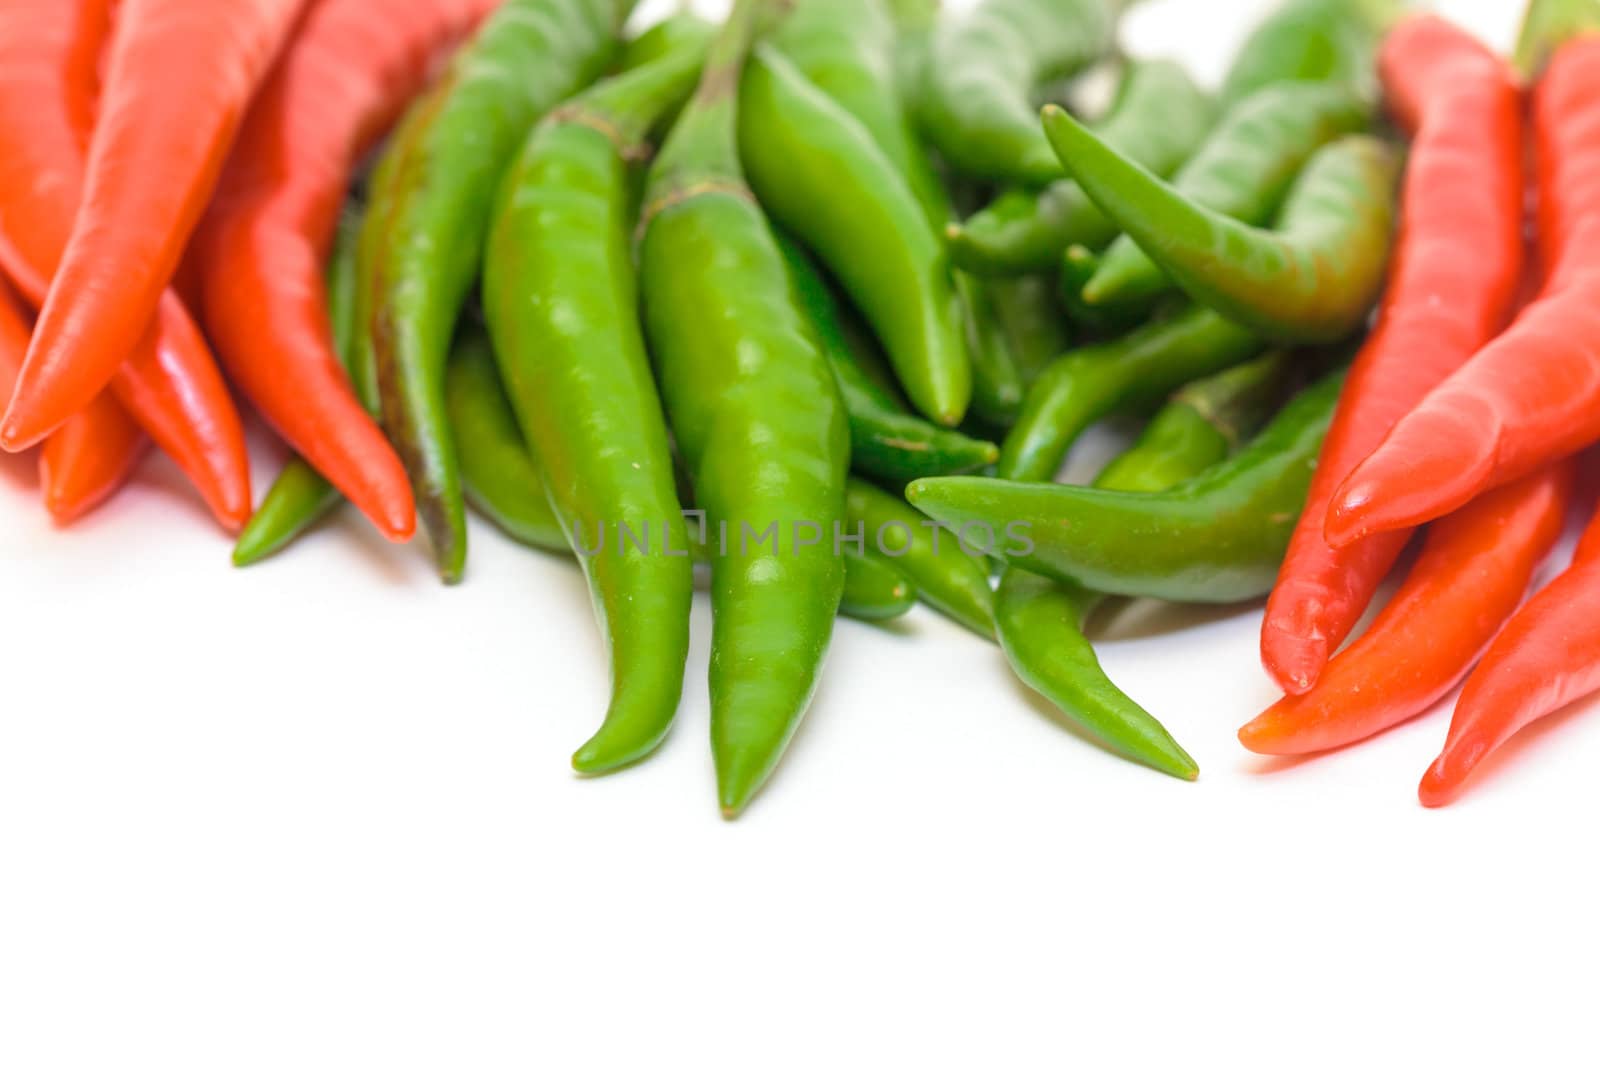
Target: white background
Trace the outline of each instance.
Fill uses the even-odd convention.
[[[607,780],[577,781],[565,764],[605,705],[604,659],[577,571],[475,527],[469,581],[440,589],[419,549],[392,549],[348,516],[258,570],[230,572],[227,544],[163,460],[150,461],[135,488],[77,528],[57,532],[41,514],[30,462],[0,461],[0,1065],[223,1064],[942,1063],[1150,1062],[1182,1055],[1247,1063],[1592,1062],[1600,718],[1566,714],[1500,759],[1456,808],[1422,811],[1413,790],[1445,733],[1441,711],[1355,749],[1294,766],[1243,753],[1232,733],[1274,696],[1256,661],[1257,609],[1145,616],[1103,646],[1109,673],[1168,724],[1204,768],[1198,784],[1181,784],[1107,755],[1066,732],[1009,676],[999,652],[921,609],[896,632],[842,623],[821,694],[777,778],[738,824],[717,817],[706,735],[704,603],[679,728],[657,759]],[[1135,51],[1182,55],[1213,80],[1259,0],[1151,0],[1128,19]],[[1441,6],[1503,42],[1517,14],[1513,0],[1463,0]],[[263,448],[256,475],[264,488],[278,457]]]

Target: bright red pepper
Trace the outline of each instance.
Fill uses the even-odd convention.
[[[1454,801],[1481,762],[1525,726],[1600,689],[1600,518],[1597,514],[1580,541],[1572,565],[1532,599],[1511,619],[1467,682],[1458,701],[1443,751],[1427,771],[1418,788],[1422,804],[1435,808]]]
[[[1386,39],[1380,58],[1380,72],[1392,113],[1413,139],[1403,197],[1397,254],[1377,327],[1355,361],[1263,624],[1260,652],[1268,672],[1287,693],[1303,693],[1315,684],[1329,658],[1355,625],[1411,535],[1401,528],[1333,549],[1323,537],[1329,502],[1348,474],[1378,446],[1393,425],[1504,328],[1514,306],[1523,266],[1524,152],[1520,91],[1513,70],[1475,39],[1436,16],[1417,16],[1400,23]]]
[[[409,481],[401,463],[353,393],[335,357],[321,277],[352,169],[421,88],[441,53],[460,41],[495,4],[494,0],[414,0],[398,8],[383,0],[325,0],[311,11],[290,50],[254,106],[196,244],[207,322],[232,377],[292,446],[395,539],[411,536],[416,514]]]
[[[0,159],[0,264],[35,309],[43,302],[69,238],[82,194],[87,148],[93,128],[100,56],[110,32],[110,0],[14,0],[0,9],[0,142],[7,146]],[[204,340],[175,293],[163,293],[157,334],[147,333],[111,381],[111,388],[124,407],[189,476],[221,523],[230,530],[239,528],[249,516],[251,502],[248,461],[241,421]]]
[[[54,432],[41,446],[39,463],[41,488],[46,508],[59,524],[72,523],[111,498],[127,481],[148,449],[149,441],[138,426],[111,395],[103,393]]]
[[[1322,751],[1358,741],[1428,710],[1462,678],[1523,600],[1536,570],[1560,536],[1575,479],[1571,460],[1486,494],[1429,528],[1422,551],[1400,590],[1362,637],[1330,662],[1316,686],[1306,693],[1286,696],[1241,729],[1238,736],[1246,748],[1264,754],[1293,755]]]
[[[15,451],[34,443],[89,403],[109,382],[149,329],[189,238],[205,208],[250,99],[295,25],[306,0],[119,0],[80,204],[70,237],[37,322],[30,349],[0,429],[0,447]]]
[[[139,429],[110,395],[102,395],[47,439],[40,450],[39,459],[42,492],[47,509],[58,522],[71,522],[110,497],[128,479],[147,445]],[[33,328],[29,317],[8,285],[0,281],[0,392],[13,387]]]
[[[1328,541],[1342,547],[1374,533],[1410,527],[1456,509],[1481,492],[1514,479],[1600,439],[1600,34],[1576,38],[1557,53],[1535,95],[1535,123],[1540,203],[1538,240],[1551,272],[1541,295],[1510,328],[1437,388],[1389,433],[1381,446],[1344,481],[1326,518]],[[1483,260],[1489,253],[1477,247],[1470,257]]]

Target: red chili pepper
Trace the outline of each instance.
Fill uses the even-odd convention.
[[[7,146],[0,159],[0,264],[34,308],[44,299],[69,238],[82,193],[85,159],[93,126],[99,59],[110,30],[110,0],[13,0],[0,11],[0,142]],[[202,337],[175,293],[163,293],[156,334],[148,333],[110,383],[126,410],[190,477],[220,522],[233,531],[249,517],[251,501],[247,452],[240,418]]]
[[[99,394],[146,333],[191,234],[205,208],[248,103],[292,29],[305,0],[120,0],[88,160],[82,199],[69,240],[38,319],[30,349],[0,430],[0,447],[15,451],[39,440]]]
[[[1386,433],[1433,389],[1504,328],[1514,306],[1523,266],[1524,151],[1520,90],[1511,68],[1469,35],[1437,17],[1419,15],[1402,22],[1388,35],[1380,56],[1380,72],[1392,112],[1413,139],[1404,191],[1397,253],[1378,326],[1354,362],[1299,523],[1266,611],[1260,649],[1267,671],[1287,693],[1303,693],[1314,685],[1331,655],[1355,625],[1411,535],[1408,528],[1373,536],[1339,548],[1330,547],[1323,534],[1329,503],[1346,476],[1381,443]]]
[[[1523,600],[1537,568],[1560,537],[1574,482],[1573,463],[1567,461],[1486,494],[1429,529],[1423,549],[1402,587],[1364,635],[1330,662],[1316,686],[1306,693],[1284,697],[1238,732],[1244,747],[1263,754],[1291,755],[1319,752],[1366,738],[1429,709],[1461,679]]]
[[[1342,484],[1327,517],[1326,536],[1340,547],[1377,532],[1409,527],[1454,510],[1488,488],[1505,483],[1600,439],[1600,34],[1574,39],[1557,53],[1534,97],[1539,197],[1539,241],[1551,273],[1540,298],[1505,332],[1431,393]],[[1479,247],[1470,256],[1481,261],[1493,254]]]
[[[1571,566],[1532,599],[1507,624],[1468,681],[1457,704],[1443,751],[1426,772],[1419,787],[1419,800],[1428,807],[1443,806],[1456,798],[1477,766],[1525,726],[1600,689],[1600,518],[1597,514],[1580,541]]]
[[[147,445],[140,430],[111,396],[102,395],[48,438],[39,452],[41,482],[46,508],[61,523],[71,522],[110,497],[129,477]],[[8,285],[0,281],[0,392],[13,387],[29,342],[32,323]]]
[[[398,458],[350,388],[334,354],[321,277],[352,168],[422,86],[439,55],[466,35],[495,4],[492,0],[414,0],[399,8],[381,0],[325,0],[310,13],[293,46],[255,103],[196,244],[207,323],[232,377],[292,446],[395,539],[411,536],[416,515],[409,480]]]
[[[79,413],[70,418],[45,441],[40,451],[40,477],[45,506],[57,523],[70,524],[110,499],[130,478],[150,443],[139,427],[110,394],[101,394]]]

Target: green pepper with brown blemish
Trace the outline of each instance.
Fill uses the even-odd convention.
[[[983,275],[1017,275],[1051,270],[1067,247],[1076,244],[1098,249],[1116,237],[1119,230],[1073,180],[1064,177],[1042,188],[1013,188],[947,233],[951,257],[959,267]],[[1159,175],[1175,171],[1201,145],[1216,115],[1211,97],[1176,63],[1158,60],[1130,64],[1109,113],[1095,127],[1103,140]]]
[[[908,487],[908,500],[931,517],[956,525],[979,521],[1000,528],[1014,522],[1027,522],[1026,544],[1003,544],[1007,564],[1108,594],[1155,597],[1171,601],[1232,603],[1260,596],[1270,590],[1307,492],[1320,448],[1343,383],[1343,371],[1329,375],[1296,396],[1259,436],[1234,457],[1174,489],[1152,494],[962,477],[921,480]]]
[[[1337,341],[1361,325],[1381,291],[1394,232],[1394,195],[1400,169],[1399,154],[1382,142],[1367,136],[1345,137],[1317,151],[1295,183],[1272,231],[1249,226],[1193,203],[1158,178],[1121,157],[1060,108],[1045,109],[1045,131],[1084,189],[1192,299],[1265,336],[1288,342]]]

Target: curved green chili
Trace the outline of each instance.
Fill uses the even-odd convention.
[[[1063,178],[1039,189],[1013,188],[947,233],[951,257],[959,267],[976,273],[1010,275],[1052,270],[1067,247],[1076,244],[1098,249],[1116,237],[1119,230],[1073,180]],[[1106,142],[1158,175],[1172,174],[1200,145],[1216,116],[1213,100],[1178,63],[1157,60],[1130,64],[1109,113],[1094,127]]]
[[[1062,176],[1062,170],[1040,132],[1033,95],[1036,88],[1079,71],[1111,50],[1120,2],[1116,0],[985,0],[964,16],[944,22],[933,31],[919,99],[921,127],[952,166],[976,177],[1027,184],[1045,184]]]
[[[337,489],[299,456],[291,456],[239,536],[231,556],[235,566],[247,567],[285,548],[314,523],[334,509],[343,498]],[[357,256],[361,226],[361,209],[351,206],[341,218],[327,272],[327,304],[334,350],[348,372],[357,326],[356,312]]]
[[[882,621],[903,616],[915,606],[917,598],[910,581],[890,563],[865,555],[846,554],[845,559],[845,578],[839,614],[863,621]]]
[[[895,395],[886,368],[882,367],[861,330],[848,328],[835,295],[807,254],[792,240],[780,235],[780,245],[787,260],[797,303],[804,313],[813,340],[829,361],[850,425],[852,466],[859,472],[893,483],[903,483],[921,477],[961,473],[992,465],[999,455],[997,446],[932,424],[909,413]]]
[[[1190,307],[1166,320],[1158,321],[1120,339],[1068,353],[1046,369],[1030,391],[1020,418],[1003,443],[998,469],[1001,478],[1042,482],[1053,477],[1074,442],[1090,425],[1111,414],[1142,409],[1157,404],[1177,387],[1250,359],[1261,351],[1265,343],[1254,333],[1202,308]]]
[[[1157,178],[1121,158],[1059,108],[1047,108],[1045,129],[1083,187],[1193,299],[1273,339],[1288,341],[1330,341],[1345,336],[1361,324],[1381,291],[1393,236],[1395,188],[1399,174],[1399,157],[1387,144],[1366,136],[1347,137],[1318,150],[1294,185],[1272,232],[1255,228],[1193,204]]]
[[[737,147],[738,86],[759,4],[740,0],[713,49],[699,91],[678,120],[649,175],[639,258],[645,320],[667,413],[716,543],[712,566],[713,640],[711,671],[712,745],[722,809],[729,818],[739,813],[774,769],[810,701],[822,667],[843,585],[843,566],[830,541],[841,518],[849,445],[847,421],[827,362],[809,338],[780,248],[742,177]]]
[[[970,478],[927,479],[908,486],[909,500],[928,515],[955,525],[980,521],[998,529],[1013,521],[1029,523],[1025,536],[1009,538],[1001,548],[1010,565],[1111,594],[1156,597],[1172,601],[1231,603],[1259,596],[1270,590],[1306,494],[1319,451],[1344,379],[1339,371],[1301,392],[1252,443],[1231,459],[1179,487],[1157,494],[1120,493],[1097,489]]]
[[[887,561],[910,580],[919,599],[984,637],[994,638],[994,605],[987,561],[977,548],[963,546],[952,531],[941,529],[899,498],[858,479],[850,479],[845,495],[847,532],[864,537],[865,551]]]
[[[496,187],[531,125],[547,110],[606,69],[615,54],[618,31],[635,0],[509,0],[486,21],[473,41],[458,53],[438,85],[416,103],[394,136],[372,186],[367,225],[374,233],[362,260],[364,303],[385,428],[408,469],[441,576],[452,583],[460,578],[466,553],[464,507],[456,452],[444,414],[443,383],[446,359],[461,307],[479,271]]]
[[[766,47],[758,48],[741,85],[739,143],[752,188],[774,218],[820,256],[873,326],[913,407],[937,423],[948,426],[961,422],[971,398],[971,371],[959,312],[942,244],[906,182],[859,121],[805,79],[784,56]]]
[[[636,312],[638,300],[632,253],[633,199],[629,162],[643,157],[650,131],[692,92],[706,49],[694,40],[666,58],[598,85],[560,106],[536,127],[504,181],[489,238],[483,284],[485,309],[505,385],[559,518],[582,564],[611,655],[612,699],[602,729],[572,757],[575,770],[600,774],[638,760],[657,748],[669,730],[682,694],[693,586],[688,533],[677,494],[672,450]]]
[[[565,533],[550,504],[542,475],[529,453],[510,400],[506,397],[488,335],[478,326],[463,327],[452,352],[446,379],[446,408],[459,450],[466,498],[472,507],[514,540],[531,547],[565,553],[570,551]]]
[[[1102,596],[1073,583],[1056,581],[1013,566],[1005,569],[996,596],[997,633],[1004,651],[1017,677],[1052,701],[1063,713],[1116,751],[1165,773],[1192,781],[1198,774],[1198,767],[1159,722],[1108,679],[1083,628]],[[1180,484],[1217,464],[1265,421],[1281,392],[1289,363],[1282,354],[1262,358],[1185,387],[1155,416],[1135,445],[1103,470],[1094,484],[1100,489],[1129,492],[1159,492]]]
[[[1365,128],[1371,109],[1344,90],[1324,85],[1289,83],[1263,89],[1231,109],[1199,152],[1173,177],[1172,188],[1195,204],[1250,225],[1267,224],[1279,210],[1309,160],[1324,144]],[[1130,236],[1123,235],[1112,244],[1082,288],[1083,303],[1125,318],[1145,313],[1157,298],[1176,289],[1172,281]]]

